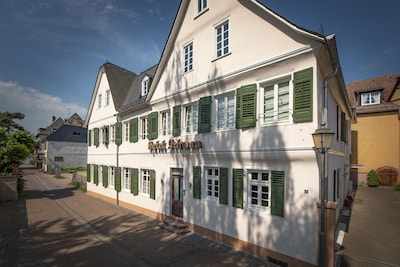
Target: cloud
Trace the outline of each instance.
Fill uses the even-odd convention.
[[[18,122],[19,124],[34,134],[36,134],[39,128],[46,127],[50,125],[52,121],[52,116],[60,117],[64,119],[68,118],[73,114],[77,112],[84,120],[87,112],[86,108],[70,103],[66,103],[59,97],[50,95],[33,88],[25,87],[15,82],[9,81],[0,81],[0,112],[20,112],[25,114],[25,119]]]

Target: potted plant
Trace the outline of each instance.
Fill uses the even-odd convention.
[[[379,177],[376,171],[374,170],[370,170],[368,174],[367,175],[367,185],[370,187],[375,187],[379,186],[380,182]]]

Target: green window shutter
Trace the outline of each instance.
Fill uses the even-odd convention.
[[[271,214],[283,217],[284,215],[284,172],[282,171],[272,171],[271,174]]]
[[[233,169],[233,183],[232,187],[233,195],[233,206],[239,208],[243,208],[243,169]]]
[[[121,167],[116,167],[115,170],[115,181],[114,186],[115,184],[115,190],[119,192],[121,191]]]
[[[94,135],[94,144],[97,148],[99,145],[99,128],[95,128],[93,129]]]
[[[149,170],[150,176],[150,197],[151,199],[155,199],[156,182],[155,170]]]
[[[181,107],[180,105],[178,106],[173,107],[173,136],[179,136],[181,133]]]
[[[106,166],[102,166],[102,183],[105,188],[109,187],[108,186],[108,167]]]
[[[220,168],[219,177],[219,203],[224,204],[228,204],[228,168]]]
[[[139,172],[137,168],[132,168],[131,171],[131,193],[134,195],[138,195],[139,190],[139,181],[138,176],[139,178]]]
[[[237,104],[236,109],[236,128],[240,129],[243,128],[255,127],[257,120],[256,104],[257,100],[257,87],[255,83],[251,85],[247,85],[237,89],[236,100]]]
[[[342,112],[341,115],[341,141],[346,142],[347,142],[347,127],[346,114]]]
[[[90,129],[88,132],[88,146],[91,146],[91,138],[92,132]]]
[[[130,133],[129,138],[130,142],[138,142],[139,138],[138,127],[138,117],[131,119],[129,123],[130,123]]]
[[[158,136],[158,112],[152,112],[148,117],[148,140],[153,140],[157,138]]]
[[[209,97],[200,98],[199,103],[199,113],[198,128],[198,132],[201,133],[206,133],[211,131],[211,96],[207,96]]]
[[[312,102],[313,94],[313,68],[310,68],[294,73],[294,88],[293,111],[293,120],[295,123],[308,122],[312,122],[313,100]]]
[[[201,197],[201,167],[199,166],[194,166],[193,169],[193,197],[197,199],[200,199]]]
[[[115,127],[115,141],[116,145],[121,145],[122,143],[122,122],[116,122]]]
[[[97,165],[94,165],[93,173],[94,175],[94,184],[97,186],[99,182],[98,181],[98,171],[99,169]]]
[[[86,179],[87,177],[87,182],[90,182],[91,180],[90,174],[91,175],[90,171],[91,165],[89,164],[87,164],[87,175]]]

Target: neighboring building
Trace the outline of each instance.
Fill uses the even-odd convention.
[[[65,125],[69,125],[74,126],[83,127],[85,121],[75,112],[71,117],[67,119],[57,118],[57,120],[55,116],[52,117],[52,123],[48,127],[44,128],[39,128],[36,137],[36,145],[34,153],[34,162],[36,160],[37,168],[42,169],[46,164],[46,156],[45,154],[47,137],[52,134],[56,132],[61,126]]]
[[[54,173],[57,168],[62,169],[71,168],[86,167],[87,157],[87,128],[77,126],[63,125],[55,132],[47,137],[44,153],[46,160],[44,166],[44,170],[48,172]]]
[[[350,122],[352,115],[340,67],[334,35],[326,36],[306,30],[288,21],[256,1],[196,1],[182,0],[159,64],[140,74],[136,74],[107,62],[100,67],[85,123],[89,134],[87,190],[89,194],[159,219],[172,215],[180,218],[189,225],[191,230],[284,266],[316,266],[318,258],[318,210],[316,205],[320,197],[320,182],[319,153],[313,149],[312,133],[323,123],[324,81],[338,66],[338,74],[329,79],[327,123],[336,135],[328,160],[327,198],[332,202],[333,221],[329,222],[334,228],[349,188]],[[331,240],[327,247],[333,247],[335,241]]]
[[[357,120],[352,126],[352,148],[351,163],[359,167],[352,169],[353,182],[358,183],[367,181],[367,175],[370,170],[377,170],[381,183],[389,185],[400,181],[400,114],[399,110],[400,98],[400,74],[395,74],[352,82],[347,86],[347,90],[351,104],[355,108]]]

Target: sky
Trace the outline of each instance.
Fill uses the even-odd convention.
[[[76,112],[85,120],[100,65],[108,61],[136,73],[140,73],[158,62],[166,42],[181,0],[1,0],[0,5],[0,112],[23,112],[26,118],[18,122],[35,135],[39,128],[50,126],[53,116],[66,119]],[[396,73],[400,73],[400,42],[398,14],[400,1],[394,0],[375,1],[345,0],[328,1],[324,0],[259,0],[266,6],[293,23],[306,29],[327,35],[335,33],[341,66],[346,84],[358,80]]]

